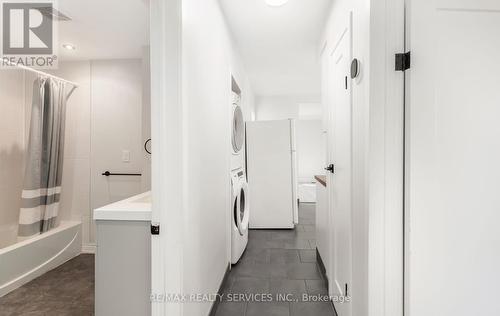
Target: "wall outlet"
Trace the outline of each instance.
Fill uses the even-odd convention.
[[[130,161],[130,151],[128,150],[123,150],[122,153],[122,162],[124,162],[129,163]]]

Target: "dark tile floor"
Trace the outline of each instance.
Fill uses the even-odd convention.
[[[55,269],[45,274],[5,296],[0,299],[0,316],[85,316],[94,315],[94,255],[80,255]]]
[[[219,304],[216,315],[223,316],[334,316],[335,312],[330,302],[312,302],[303,300],[303,294],[323,297],[327,295],[327,287],[325,282],[316,262],[315,221],[315,204],[301,204],[299,210],[299,224],[295,230],[251,230],[249,234],[249,244],[239,263],[232,268],[224,292],[224,300]],[[262,302],[256,294],[271,294],[272,302]],[[276,294],[293,294],[285,298],[289,300],[276,300]],[[241,297],[243,301],[236,301],[235,297]],[[238,296],[238,294],[246,294],[246,296]],[[270,299],[266,295],[266,300]]]

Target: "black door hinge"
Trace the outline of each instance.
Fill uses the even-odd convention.
[[[401,53],[395,54],[395,70],[398,71],[405,71],[408,69],[410,69],[411,59],[411,52],[407,52],[405,53]]]
[[[159,235],[160,233],[160,225],[158,224],[152,224],[151,227],[151,234],[154,235]]]
[[[323,168],[327,171],[328,171],[333,174],[334,172],[335,174],[335,168],[334,164],[331,164],[329,165],[325,168]]]

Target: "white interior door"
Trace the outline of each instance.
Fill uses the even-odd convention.
[[[416,0],[411,3],[409,28],[412,59],[407,107],[407,207],[410,228],[409,277],[409,316],[427,315],[454,316],[479,315],[500,315],[500,303],[498,296],[500,257],[500,196],[499,192],[500,166],[500,61],[500,2],[495,0]]]
[[[331,217],[330,227],[333,227],[331,234],[331,244],[334,250],[331,262],[330,273],[331,293],[335,295],[350,296],[349,290],[351,282],[352,252],[351,193],[352,135],[351,120],[351,80],[349,76],[351,57],[351,43],[350,20],[330,55],[329,65],[330,71],[329,77],[330,105],[330,122],[329,127],[330,131],[330,161],[335,167],[335,173],[328,173],[328,186],[330,193],[330,201],[329,205]],[[350,315],[350,303],[335,304],[339,316],[345,316]]]

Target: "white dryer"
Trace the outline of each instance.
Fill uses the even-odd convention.
[[[231,224],[231,263],[234,264],[238,262],[246,248],[248,241],[249,214],[248,193],[248,187],[245,175],[242,168],[232,172],[231,177],[232,192],[231,193],[231,204],[232,208],[231,213],[232,217]]]

